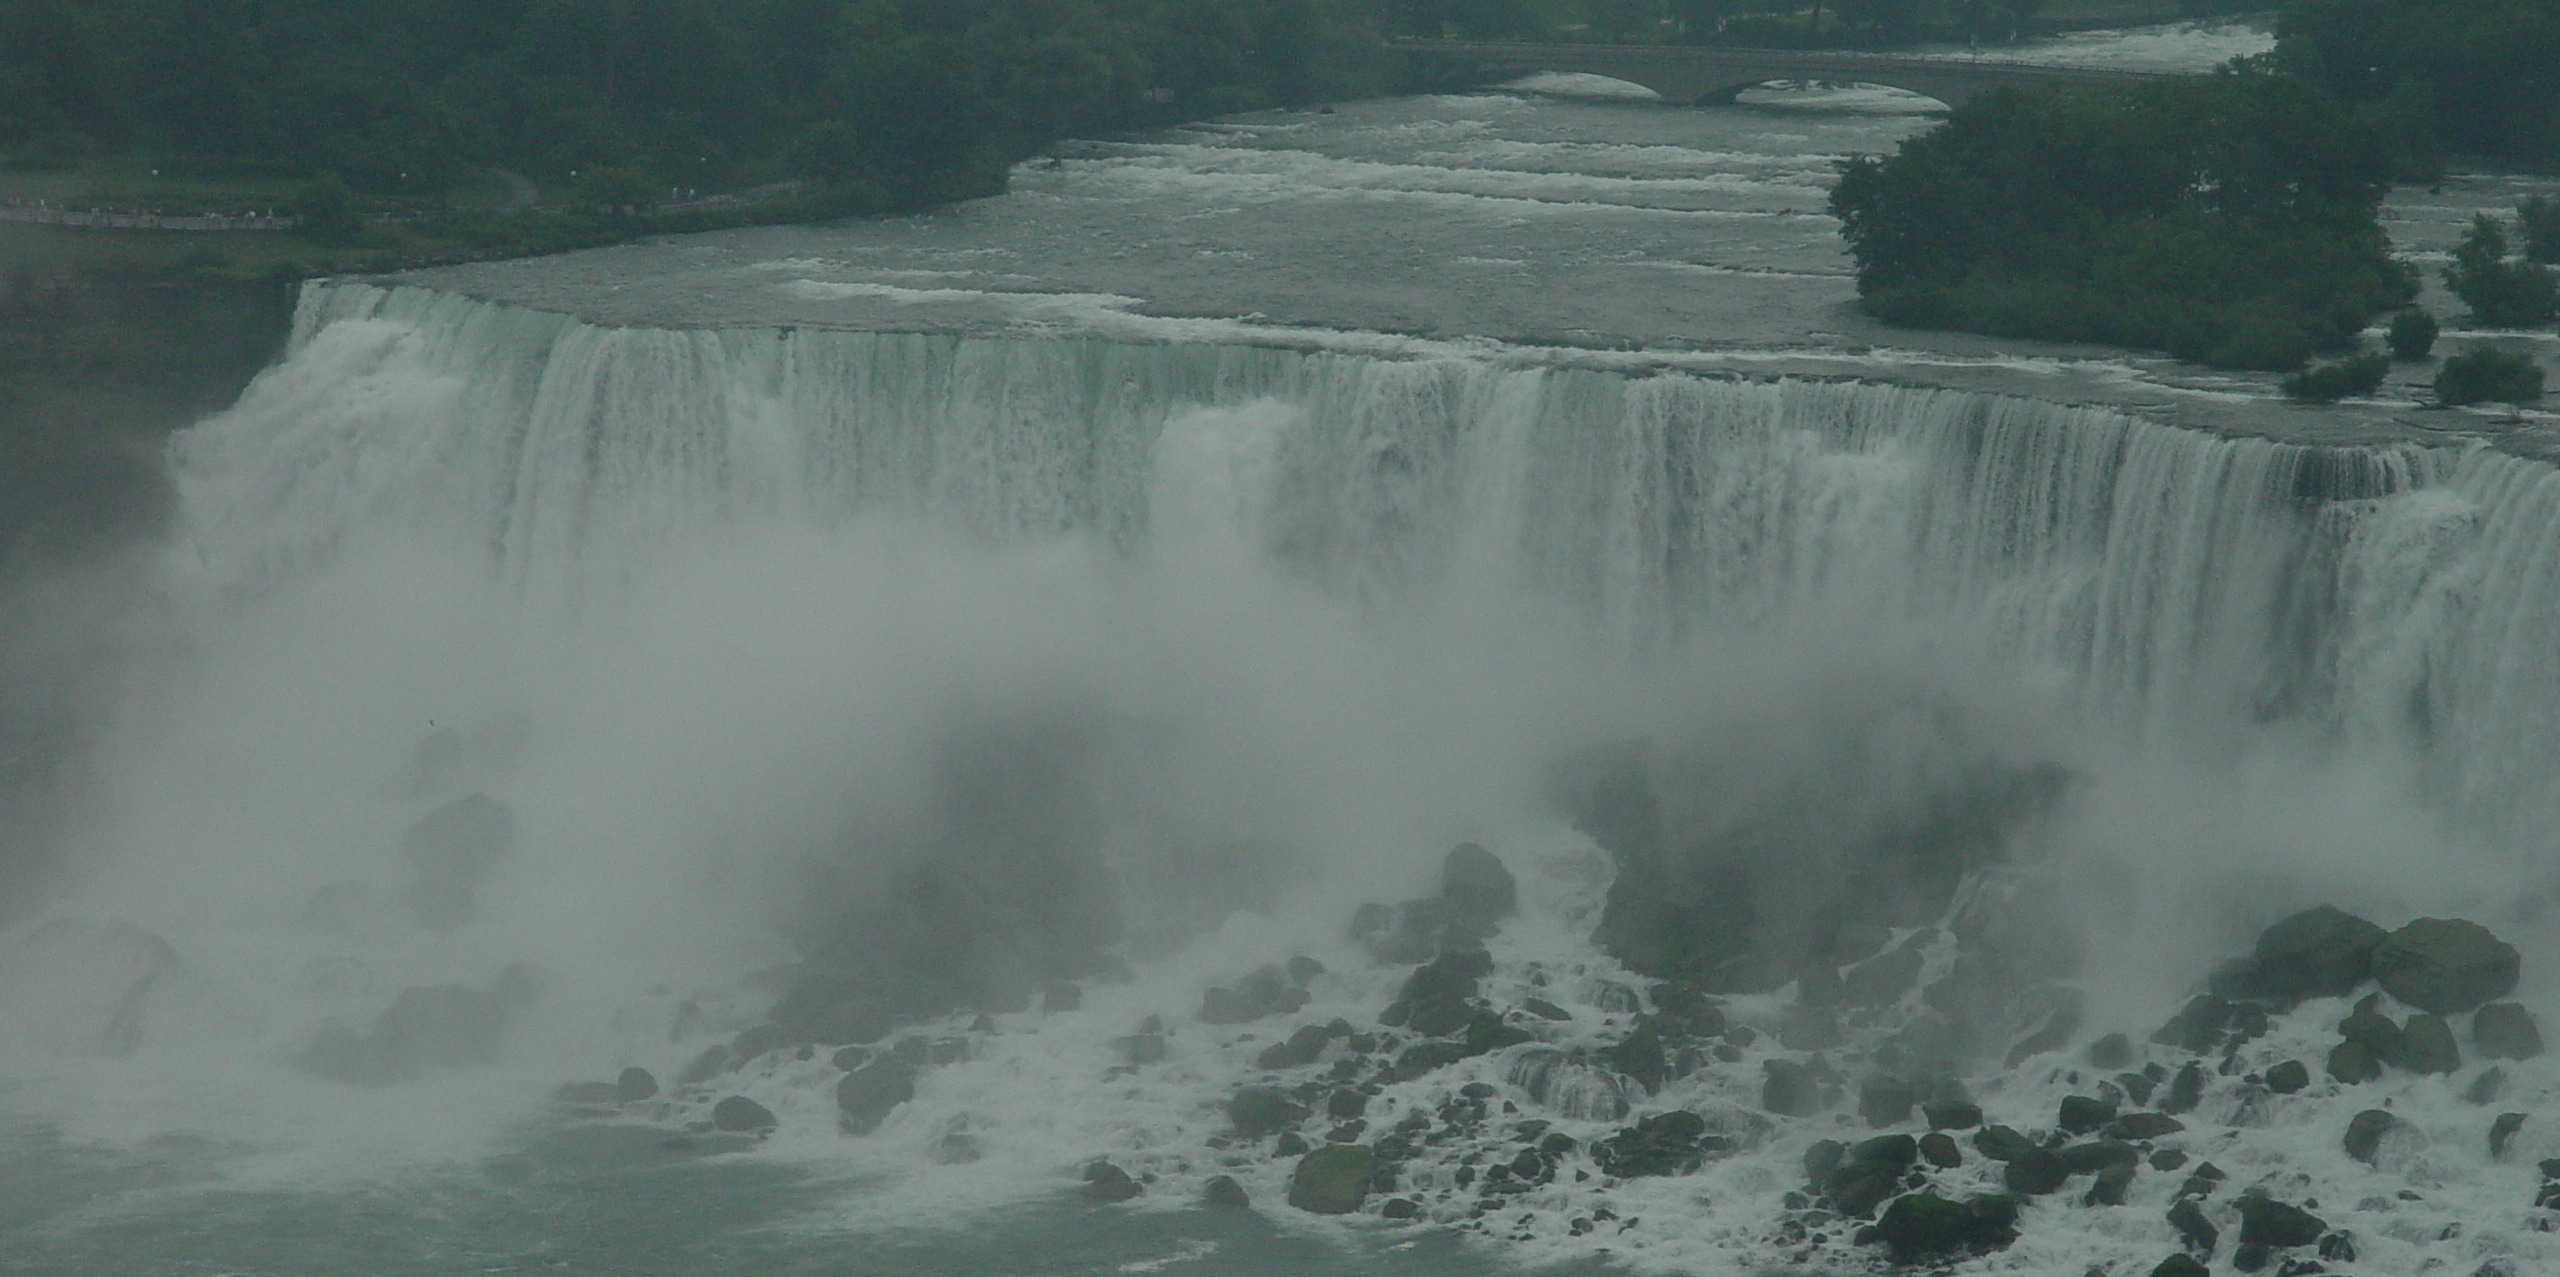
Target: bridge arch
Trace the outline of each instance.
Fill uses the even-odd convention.
[[[1954,58],[1812,50],[1764,50],[1709,47],[1508,44],[1399,39],[1393,48],[1497,71],[1520,74],[1551,71],[1602,76],[1652,90],[1665,101],[1677,104],[1729,102],[1754,86],[1775,81],[1819,81],[1866,84],[1910,92],[1954,108],[1993,88],[2024,83],[2125,84],[2162,80],[2165,74],[2048,66]]]

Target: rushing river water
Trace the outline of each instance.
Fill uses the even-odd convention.
[[[1824,197],[1835,163],[1930,126],[1928,103],[1868,88],[1770,88],[1734,108],[1676,110],[1552,79],[1554,91],[1365,102],[1060,149],[999,198],[924,217],[731,233],[309,289],[284,362],[173,449],[183,511],[100,708],[58,906],[0,940],[0,1272],[1174,1274],[1862,1271],[1877,1251],[1788,1203],[1814,1140],[1866,1134],[1846,1112],[1763,1117],[1764,1070],[1804,1057],[1784,994],[1729,999],[1734,1032],[1648,1089],[1595,1066],[1636,1024],[1639,982],[1591,943],[1613,862],[1555,799],[1560,767],[1646,741],[1778,901],[1863,868],[1849,848],[1940,809],[1983,774],[2073,775],[2067,805],[2010,831],[1946,921],[1971,944],[1996,898],[2049,900],[2085,959],[2032,982],[2078,1009],[2065,1052],[1999,1057],[2055,1003],[1983,1008],[1960,1078],[1995,1120],[2043,1128],[2101,1033],[2146,1035],[2259,926],[2302,904],[2479,918],[2524,950],[2523,1002],[2549,1013],[2560,725],[2560,481],[2541,460],[2547,417],[2420,411],[2406,386],[2334,411],[2283,407],[2263,384],[2120,354],[1888,331],[1860,317]],[[2319,1057],[2346,1000],[2321,999],[2234,1050],[2174,1143],[2353,1232],[2342,1273],[2560,1266],[2533,1195],[2560,1070],[2511,1062],[2497,1107],[2533,1113],[2504,1159],[2486,1157],[2480,1069],[2273,1095],[2258,1080],[2277,1060]],[[1297,1025],[1344,1022],[1318,1051],[1340,1078],[1408,975],[1345,933],[1357,904],[1416,896],[1458,841],[1492,848],[1519,883],[1482,987],[1528,1039],[1369,1088],[1341,1138],[1446,1121],[1357,1214],[1325,1218],[1285,1208],[1292,1160],[1227,1130],[1238,1085],[1317,1076],[1268,1052]],[[963,966],[1028,943],[989,916],[1106,954],[1065,991],[917,1025],[915,1094],[853,1136],[828,1048],[705,1053],[756,1033],[810,949],[904,946]],[[2165,1169],[2108,1207],[2071,1192],[2032,1204],[2016,1246],[1965,1271],[2142,1274],[2177,1245]],[[1599,1175],[1585,1153],[1638,1116],[1697,1112],[1739,1149],[1683,1176]],[[2264,43],[2240,27],[2074,39],[2055,57],[2154,66],[2204,65]],[[2422,261],[2517,184],[2484,175],[2394,199],[2393,232]],[[1221,1024],[1203,998],[1293,956],[1318,960],[1288,1017]],[[1859,1016],[1813,1056],[1875,1061],[1933,1012],[1918,993]],[[1476,1171],[1544,1134],[1571,1141],[1527,1191],[1477,1195]],[[2340,1154],[2347,1115],[2385,1104],[2403,1126],[2373,1166]],[[1889,927],[1937,982],[1958,960],[1929,918]],[[714,1103],[737,1095],[771,1113],[764,1137],[714,1130]],[[1095,1158],[1144,1185],[1124,1204],[1077,1196]],[[929,936],[842,933],[900,900]],[[648,1096],[555,1088],[649,1070]],[[1975,1157],[1937,1182],[1967,1192],[2000,1178]],[[1257,1209],[1197,1204],[1226,1173]]]

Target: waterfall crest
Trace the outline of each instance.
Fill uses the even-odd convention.
[[[2560,586],[2544,552],[2560,531],[2560,482],[2547,467],[2480,449],[2328,448],[2209,436],[2106,411],[1936,389],[1795,380],[1758,382],[1258,349],[811,330],[613,328],[431,290],[327,282],[306,293],[291,354],[234,409],[181,441],[185,538],[222,585],[252,590],[366,536],[416,533],[486,550],[491,570],[532,596],[589,599],[669,549],[776,523],[830,528],[881,515],[922,520],[991,544],[1085,536],[1127,553],[1145,545],[1165,503],[1211,502],[1269,562],[1378,607],[1495,591],[1544,599],[1611,644],[1633,651],[1697,632],[1812,624],[1949,623],[2003,658],[2068,675],[2081,701],[2111,719],[2246,731],[2277,722],[2358,747],[2409,750],[2464,809],[2540,821],[2541,782],[2560,755]]]

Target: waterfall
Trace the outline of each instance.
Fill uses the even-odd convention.
[[[1213,501],[1267,564],[1375,609],[1491,593],[1542,600],[1607,645],[1634,652],[1690,634],[1831,625],[1944,624],[2018,668],[2061,672],[2084,707],[2109,721],[2248,733],[2275,723],[2348,748],[2408,751],[2458,809],[2539,828],[2560,743],[2560,579],[2546,559],[2560,529],[2560,482],[2546,466],[2481,448],[2315,447],[2197,433],[2105,410],[1926,388],[1802,380],[1752,381],[1239,347],[809,330],[612,328],[442,292],[338,282],[307,291],[290,355],[235,407],[179,444],[186,545],[224,589],[256,591],[370,536],[421,536],[467,549],[523,595],[591,605],[658,556],[772,525],[826,528],[897,516],[993,545],[1084,537],[1125,554],[1147,544],[1164,502]],[[1183,443],[1215,419],[1216,447]]]

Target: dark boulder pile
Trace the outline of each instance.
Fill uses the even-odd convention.
[[[808,955],[794,970],[768,1017],[782,1045],[876,1044],[906,1025],[958,1013],[1026,1011],[1038,994],[1054,1009],[1081,998],[1073,982],[1111,971],[1110,948],[1122,934],[1119,900],[1100,862],[1099,831],[1079,770],[1081,753],[1071,732],[1031,731],[969,742],[950,749],[937,770],[934,814],[928,834],[890,872],[848,872],[840,894],[816,898]],[[848,861],[867,865],[877,848],[849,850]]]

